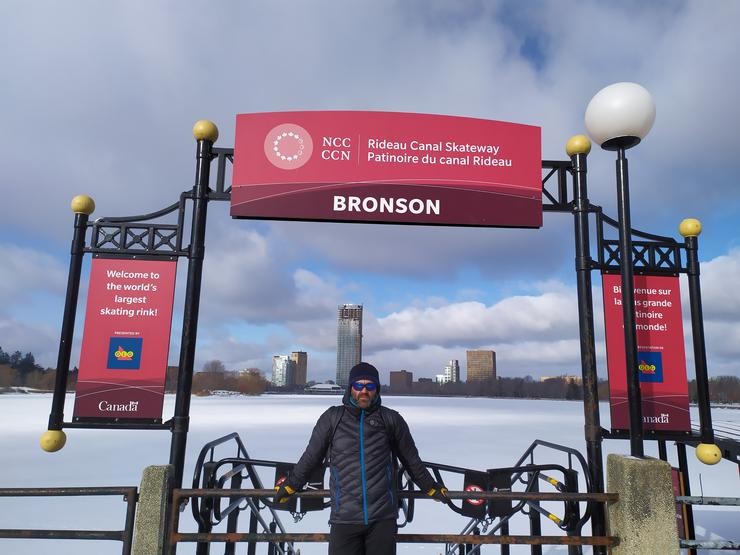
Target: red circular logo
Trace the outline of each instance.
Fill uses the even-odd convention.
[[[479,486],[475,484],[471,484],[465,487],[465,491],[470,492],[483,492],[484,490]],[[486,501],[482,499],[466,499],[465,501],[473,505],[477,506],[482,504]]]
[[[281,169],[288,170],[296,169],[307,163],[311,156],[313,149],[313,142],[307,130],[297,124],[285,123],[277,126],[268,132],[264,144],[264,151],[267,158],[273,165]]]

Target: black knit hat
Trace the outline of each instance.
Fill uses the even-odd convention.
[[[349,385],[360,379],[366,379],[375,383],[379,388],[380,384],[378,370],[371,364],[364,362],[360,362],[351,369],[349,375]]]

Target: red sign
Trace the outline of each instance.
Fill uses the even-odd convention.
[[[685,361],[685,353],[679,278],[671,276],[653,276],[635,275],[634,281],[635,318],[639,376],[642,405],[643,428],[649,430],[674,431],[690,431],[689,397]],[[621,276],[617,274],[604,274],[602,278],[612,431],[629,429],[629,421],[621,282]]]
[[[313,112],[280,112],[237,115],[231,211],[233,217],[306,220],[428,224],[512,227],[540,227],[542,223],[542,198],[540,128],[527,125],[462,117],[388,112],[317,111]]]
[[[93,258],[92,263],[73,419],[148,419],[161,420],[169,345],[176,270],[176,261],[140,260],[117,258]]]

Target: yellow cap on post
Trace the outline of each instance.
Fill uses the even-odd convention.
[[[43,450],[47,452],[55,452],[61,450],[64,446],[66,442],[66,434],[61,430],[48,430],[40,437],[40,445]]]
[[[199,120],[194,124],[193,131],[193,135],[196,140],[207,140],[213,143],[217,140],[219,134],[217,126],[212,122],[208,120]]]
[[[591,140],[586,136],[581,134],[570,137],[566,144],[566,153],[570,156],[578,154],[588,154],[591,149]]]
[[[72,200],[70,204],[72,211],[77,214],[85,214],[90,215],[95,209],[95,205],[94,200],[90,197],[86,195],[76,195]]]
[[[714,444],[710,444],[700,443],[695,449],[696,456],[701,462],[708,465],[712,465],[717,464],[721,460],[722,456],[720,449]]]
[[[680,234],[684,237],[697,237],[701,233],[702,229],[701,223],[698,219],[692,218],[687,218],[682,221],[679,226],[679,230]]]

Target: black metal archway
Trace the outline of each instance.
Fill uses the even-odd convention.
[[[58,357],[55,388],[48,429],[59,432],[64,428],[106,428],[165,429],[171,432],[170,462],[175,470],[174,488],[180,488],[182,484],[188,428],[204,255],[207,212],[209,201],[230,201],[232,188],[226,185],[227,164],[233,163],[233,149],[214,147],[218,130],[207,121],[206,132],[194,132],[197,142],[195,183],[192,189],[182,192],[178,201],[156,212],[128,217],[107,217],[88,221],[93,208],[81,208],[75,215],[69,274]],[[65,422],[63,413],[83,256],[87,253],[188,259],[175,409],[173,417],[164,423]],[[604,438],[624,438],[601,428],[598,401],[591,271],[619,271],[619,240],[606,237],[617,230],[617,222],[604,214],[599,206],[591,204],[588,198],[586,158],[589,149],[583,148],[571,155],[571,161],[542,161],[543,211],[569,213],[574,217],[575,267],[577,282],[584,415],[589,481],[595,493],[604,493],[602,442]],[[693,339],[700,412],[700,434],[650,433],[652,439],[710,443],[714,441],[709,404],[699,281],[698,242],[696,236],[688,237],[681,243],[669,237],[654,235],[632,229],[632,262],[636,273],[676,275],[686,272],[689,280]],[[605,535],[605,521],[602,513],[593,515],[592,529],[595,535]],[[598,255],[596,259],[591,256],[590,217],[594,213]],[[215,161],[215,179],[211,184],[211,169]],[[161,223],[168,217],[177,219],[174,223]]]

